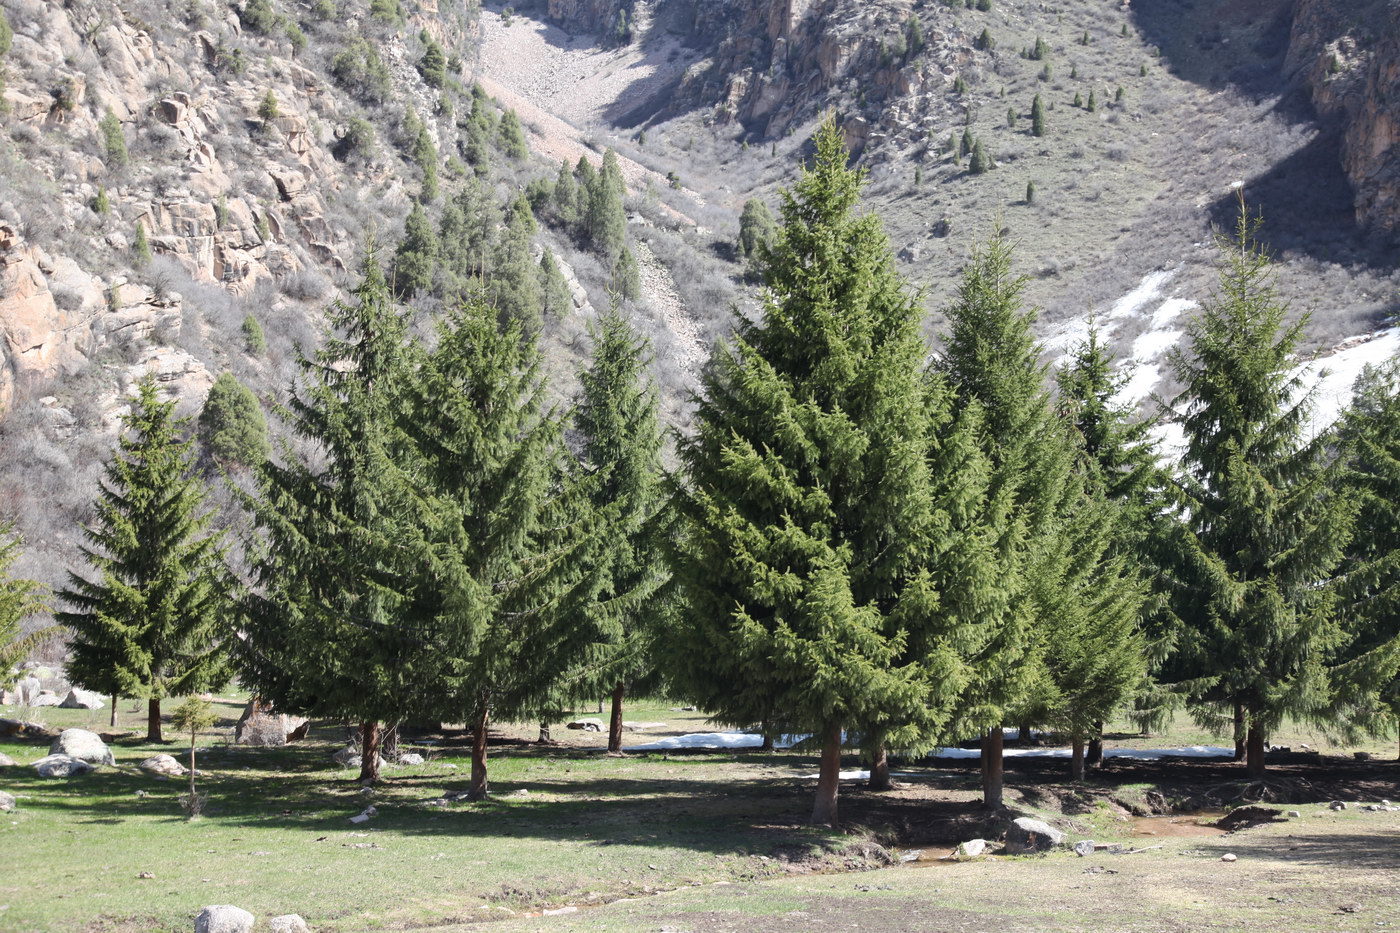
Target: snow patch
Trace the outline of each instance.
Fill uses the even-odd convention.
[[[724,749],[757,748],[763,744],[763,736],[757,733],[735,732],[713,732],[688,734],[664,738],[647,744],[627,747],[623,751],[654,751],[684,749]],[[774,748],[786,749],[808,737],[804,735],[785,735],[775,739]]]
[[[1185,747],[1154,749],[1104,748],[1104,758],[1116,757],[1141,760],[1156,760],[1175,757],[1194,758],[1232,758],[1234,749],[1214,746],[1189,746]],[[1049,749],[1006,749],[1003,753],[1004,757],[1059,758],[1070,758],[1073,752],[1069,747]],[[980,759],[980,749],[945,748],[934,751],[927,757],[939,759]]]
[[[1400,354],[1400,328],[1392,328],[1365,337],[1353,338],[1338,345],[1328,354],[1298,368],[1295,373],[1306,374],[1311,368],[1316,377],[1312,430],[1319,433],[1335,423],[1354,398],[1354,383],[1367,365],[1380,366]]]

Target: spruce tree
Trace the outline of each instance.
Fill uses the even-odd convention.
[[[983,443],[991,465],[988,513],[999,517],[1000,534],[995,554],[1006,608],[993,623],[985,648],[973,660],[974,677],[958,710],[963,729],[983,731],[984,804],[994,809],[1002,803],[1002,723],[1020,721],[1048,709],[1047,694],[1050,684],[1044,665],[1046,627],[1044,597],[1051,592],[1066,512],[1076,504],[1072,482],[1075,459],[1068,432],[1052,408],[1039,349],[1031,333],[1035,313],[1022,307],[1021,295],[1026,279],[1013,273],[1011,247],[999,234],[975,252],[964,270],[956,299],[945,312],[950,325],[935,368],[948,379],[962,404],[977,403],[984,413]]]
[[[1365,727],[1375,731],[1400,724],[1400,581],[1400,527],[1395,520],[1395,503],[1400,495],[1400,364],[1392,361],[1380,367],[1367,366],[1357,381],[1354,402],[1344,418],[1339,432],[1347,462],[1346,485],[1359,502],[1358,523],[1348,553],[1348,572],[1343,594],[1351,639],[1346,649],[1346,661],[1336,679],[1333,707],[1337,725]]]
[[[682,482],[675,502],[680,516],[673,559],[684,620],[666,641],[678,690],[724,722],[754,723],[778,714],[784,726],[815,732],[822,750],[813,822],[835,824],[843,730],[878,727],[894,747],[911,746],[936,734],[962,684],[951,634],[938,632],[937,594],[923,565],[934,528],[926,447],[932,428],[920,368],[926,350],[920,332],[920,313],[895,274],[887,241],[873,215],[853,216],[862,179],[849,169],[841,132],[830,119],[816,136],[816,163],[782,199],[782,230],[762,269],[767,285],[761,319],[740,321],[731,345],[720,345],[705,373],[695,435],[681,442]]]
[[[506,110],[502,115],[499,126],[499,135],[501,150],[509,158],[516,161],[522,161],[528,158],[529,152],[525,137],[518,117],[514,110]]]
[[[573,311],[574,306],[572,293],[558,261],[551,250],[545,249],[542,255],[539,268],[540,280],[541,308],[544,316],[559,319],[565,317]]]
[[[198,435],[205,454],[223,468],[256,467],[266,460],[270,451],[266,422],[262,407],[256,396],[231,373],[226,371],[218,377],[206,400],[198,420]]]
[[[741,214],[738,244],[738,251],[741,258],[755,265],[761,257],[762,251],[771,246],[777,231],[777,224],[767,204],[762,199],[752,198],[746,201]]]
[[[608,530],[591,556],[597,572],[597,590],[585,605],[581,622],[595,635],[587,666],[595,692],[611,694],[608,751],[615,754],[621,750],[623,701],[629,690],[655,676],[657,664],[654,656],[656,593],[668,578],[662,555],[651,539],[651,526],[663,507],[660,454],[662,435],[657,413],[658,398],[655,386],[646,373],[647,349],[613,305],[593,332],[595,347],[591,364],[580,376],[581,390],[573,420],[580,444],[578,464],[580,486],[592,512]]]
[[[404,236],[395,253],[393,265],[393,291],[401,298],[408,298],[420,293],[427,293],[432,287],[438,257],[439,243],[428,217],[421,204],[415,202],[405,222]]]
[[[532,256],[532,243],[537,226],[528,203],[522,193],[509,208],[506,225],[496,246],[490,282],[492,298],[502,319],[520,321],[527,332],[533,333],[539,329],[542,315],[542,298],[538,268]]]
[[[204,486],[193,472],[192,441],[182,439],[187,422],[176,417],[174,401],[160,401],[152,378],[141,381],[113,459],[106,466],[92,524],[84,529],[89,545],[81,549],[90,573],[71,572],[61,598],[71,608],[55,616],[73,632],[68,673],[73,682],[104,694],[148,699],[148,741],[162,742],[161,700],[216,689],[229,679],[225,651],[232,584],[225,564],[219,535],[208,530],[211,514],[204,509]]]
[[[581,626],[562,624],[575,618],[596,564],[578,555],[578,499],[563,481],[560,426],[544,408],[539,353],[533,336],[516,321],[501,322],[493,308],[477,302],[455,307],[439,327],[437,347],[414,371],[406,428],[421,465],[420,477],[431,499],[430,550],[419,571],[422,596],[438,608],[438,630],[444,634],[443,663],[448,674],[426,711],[433,719],[470,722],[473,732],[470,799],[488,796],[487,733],[493,718],[540,721],[556,710],[556,682],[586,648],[589,633]]]
[[[1046,132],[1045,111],[1041,97],[1037,94],[1033,100],[1031,111],[1032,125],[1032,135],[1036,137],[1044,137]]]
[[[604,157],[601,170],[586,183],[587,204],[583,224],[586,239],[592,249],[610,261],[615,261],[626,245],[626,215],[623,203],[625,187],[616,154],[610,149]]]
[[[1349,499],[1334,492],[1337,463],[1327,461],[1323,440],[1305,440],[1311,402],[1292,360],[1307,319],[1286,324],[1287,308],[1273,286],[1270,257],[1257,240],[1259,221],[1250,216],[1242,203],[1233,238],[1220,238],[1219,283],[1215,294],[1188,326],[1188,349],[1173,356],[1173,367],[1184,388],[1173,404],[1187,444],[1177,482],[1181,496],[1174,594],[1186,631],[1174,662],[1182,679],[1189,678],[1193,713],[1203,725],[1221,727],[1237,709],[1244,719],[1248,774],[1254,779],[1264,775],[1266,736],[1288,715],[1324,719],[1333,688],[1332,671],[1346,637],[1333,580],[1351,535],[1355,511]]]
[[[307,463],[287,453],[261,466],[257,495],[247,500],[257,535],[248,546],[255,559],[255,585],[246,599],[243,637],[237,641],[235,658],[242,684],[276,708],[309,716],[356,720],[361,723],[361,781],[378,781],[382,728],[424,713],[428,698],[439,693],[452,633],[440,623],[437,606],[420,591],[420,576],[431,561],[422,529],[430,525],[413,458],[402,429],[409,354],[405,321],[394,305],[379,263],[371,250],[351,303],[337,301],[327,310],[329,332],[315,356],[299,358],[302,380],[283,414],[293,432],[313,444],[319,456]]]
[[[609,287],[612,292],[619,297],[631,301],[637,301],[641,295],[641,286],[640,269],[630,249],[624,247],[615,263]]]
[[[10,523],[0,522],[0,688],[9,688],[16,676],[12,674],[26,658],[26,656],[49,631],[42,630],[21,636],[21,624],[26,617],[44,610],[43,587],[35,581],[10,576],[9,569],[18,558],[22,542]]]

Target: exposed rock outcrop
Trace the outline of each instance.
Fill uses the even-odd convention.
[[[1389,231],[1400,231],[1400,91],[1400,5],[1382,0],[1357,3],[1339,3],[1334,0],[1297,0],[1286,66],[1289,74],[1305,82],[1320,116],[1339,124],[1342,141],[1341,159],[1353,190],[1358,224]]]

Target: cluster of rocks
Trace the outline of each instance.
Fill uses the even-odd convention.
[[[252,913],[232,905],[210,905],[202,909],[195,919],[194,933],[253,933],[256,919]],[[270,933],[309,933],[309,928],[303,918],[296,914],[287,914],[269,918],[263,928]]]
[[[115,757],[98,734],[82,729],[66,729],[51,742],[48,755],[34,762],[32,766],[41,778],[65,778],[83,775],[102,765],[115,765]]]

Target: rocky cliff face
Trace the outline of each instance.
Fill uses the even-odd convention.
[[[1319,115],[1340,125],[1342,140],[1342,161],[1353,188],[1359,224],[1400,232],[1400,5],[1384,0],[1350,3],[1333,0],[1297,0],[1287,66],[1289,73],[1307,84]]]

